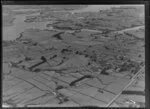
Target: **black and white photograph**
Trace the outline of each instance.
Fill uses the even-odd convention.
[[[104,107],[135,107],[133,108],[145,107],[145,4],[110,4],[106,5],[102,4],[94,4],[96,5],[88,4],[63,4],[57,5],[53,4],[37,5],[6,5],[2,5],[2,107],[81,107],[85,106]]]

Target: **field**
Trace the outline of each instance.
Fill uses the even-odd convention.
[[[51,6],[42,6],[7,6],[4,8],[4,12],[12,15],[13,17],[22,15],[26,17],[22,22],[30,24],[42,22],[48,22],[45,26],[45,28],[24,28],[24,30],[20,32],[18,37],[13,40],[3,40],[3,75],[2,73],[3,80],[2,97],[3,106],[14,107],[49,107],[54,106],[58,107],[75,106],[86,106],[109,107],[125,107],[134,106],[145,107],[145,95],[143,94],[145,90],[145,72],[144,68],[145,64],[145,40],[144,11],[144,7],[138,6],[122,6],[96,12],[84,12],[72,13],[72,10],[78,10],[88,7],[84,5],[82,6]],[[2,21],[12,25],[12,18],[7,19],[9,20]]]

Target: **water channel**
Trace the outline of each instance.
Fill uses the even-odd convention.
[[[15,17],[16,19],[14,21],[12,26],[4,27],[3,28],[3,33],[2,31],[3,35],[2,33],[3,37],[3,40],[15,40],[18,36],[19,38],[20,33],[24,31],[26,29],[31,28],[42,29],[40,30],[46,29],[50,29],[50,27],[46,27],[47,24],[51,22],[50,21],[42,22],[37,22],[27,23],[23,21],[25,20],[27,15],[26,14],[22,14],[20,15],[16,15]],[[118,7],[121,5],[89,5],[88,7],[71,11],[69,12],[78,12],[76,13],[83,12],[90,12],[88,11],[96,12],[100,10],[104,10],[109,9],[113,7]],[[38,11],[37,13],[29,14],[32,15],[38,15],[40,14]],[[26,9],[24,11],[29,11],[32,9]],[[96,31],[94,30],[88,30],[91,31]],[[22,12],[23,10],[23,9],[21,10]]]

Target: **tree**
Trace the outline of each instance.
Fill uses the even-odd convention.
[[[43,56],[42,55],[41,60],[43,60],[45,62],[48,60]]]

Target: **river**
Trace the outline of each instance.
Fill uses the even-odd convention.
[[[46,27],[47,24],[51,22],[50,21],[42,22],[37,22],[27,23],[23,21],[25,20],[27,15],[26,14],[22,14],[20,15],[16,15],[15,18],[16,18],[13,23],[13,26],[3,27],[3,40],[15,40],[18,36],[19,38],[20,33],[24,31],[26,29],[30,28],[45,29],[50,29],[50,27]],[[110,8],[114,7],[118,7],[121,5],[108,5],[110,6],[106,5],[90,5],[87,7],[82,9],[71,11],[72,12],[87,12],[92,11],[96,12],[100,10],[110,9]],[[84,29],[81,31],[95,31],[96,33],[96,30],[90,30]],[[29,14],[32,15],[37,15],[40,13],[32,13],[34,14]],[[28,11],[32,9],[27,10],[29,9],[27,9],[23,11]]]
[[[46,27],[46,26],[49,22],[50,21],[42,22],[37,22],[27,23],[23,21],[25,20],[27,15],[25,14],[19,14],[21,15],[16,15],[15,18],[16,18],[13,23],[13,26],[3,27],[3,40],[15,40],[18,36],[19,38],[20,33],[24,31],[26,29],[30,28],[45,29],[50,29],[50,27]],[[34,10],[28,9],[21,9],[17,10],[12,10],[15,11],[19,11],[17,12],[21,11],[25,12],[26,11],[36,11],[33,9]],[[37,15],[40,13],[32,13],[34,14],[29,14],[32,15]],[[81,13],[83,9],[79,9],[81,10],[78,10],[78,12],[81,11]],[[86,9],[88,8],[85,9],[85,10],[90,11]],[[6,13],[2,14],[5,15],[5,14]],[[87,6],[90,7],[92,6]]]
[[[3,40],[15,40],[18,36],[19,38],[20,33],[24,31],[26,29],[31,28],[44,29],[48,28],[46,26],[46,24],[50,22],[46,21],[48,22],[37,22],[27,23],[23,21],[25,20],[27,15],[16,15],[15,18],[16,18],[13,23],[13,26],[5,27],[3,27]]]
[[[118,33],[122,33],[128,31],[137,30],[141,28],[142,28],[146,27],[142,25],[143,26],[138,26],[125,29],[119,31],[115,31]]]

